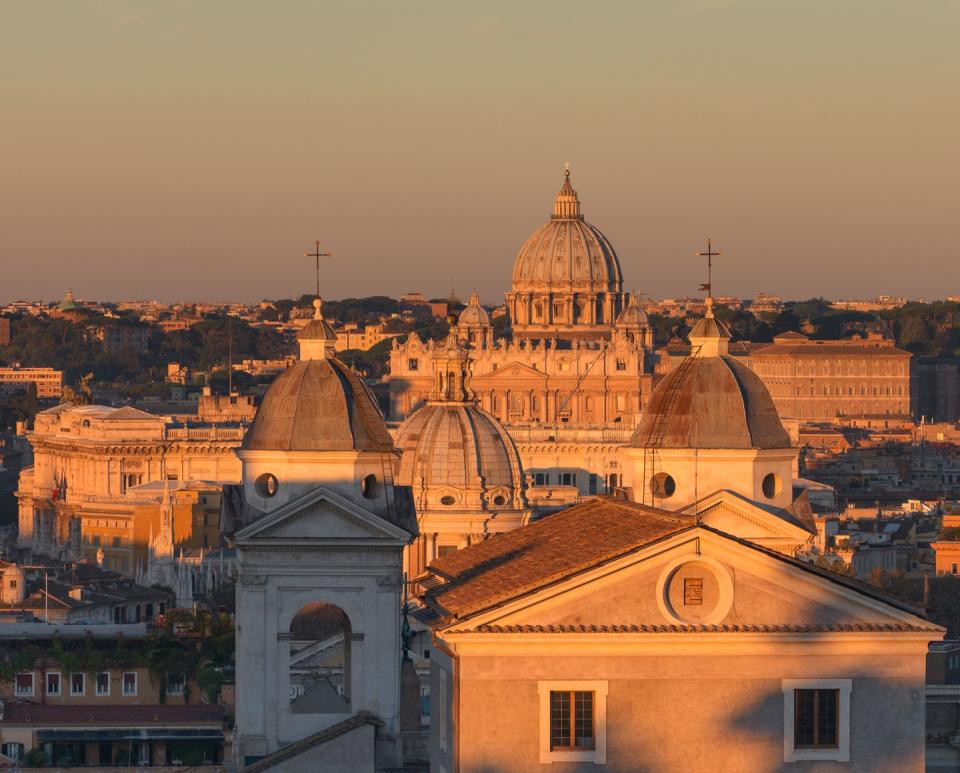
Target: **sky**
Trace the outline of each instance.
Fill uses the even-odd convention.
[[[320,286],[328,298],[418,291],[433,297],[476,290],[486,303],[502,302],[519,246],[549,215],[568,160],[585,215],[617,248],[627,288],[661,297],[694,295],[705,271],[695,254],[709,235],[725,254],[715,262],[714,291],[747,298],[766,291],[789,298],[898,296],[934,298],[959,293],[960,92],[960,3],[955,0],[651,0],[427,2],[184,0],[5,0],[0,9],[0,301],[60,298],[68,287],[88,299],[239,300],[298,296],[314,287],[313,261],[301,256],[317,241],[335,256],[324,262]]]

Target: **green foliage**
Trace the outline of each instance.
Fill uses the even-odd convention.
[[[27,767],[45,767],[47,764],[47,758],[43,748],[38,746],[26,753],[24,761]]]
[[[951,527],[943,529],[939,539],[942,541],[960,541],[960,527]]]
[[[35,383],[29,382],[24,390],[15,393],[6,398],[0,400],[0,428],[13,428],[17,421],[31,421],[40,408],[37,396],[37,387]]]

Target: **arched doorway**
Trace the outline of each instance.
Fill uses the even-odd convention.
[[[295,713],[321,714],[350,712],[351,678],[351,627],[349,618],[343,610],[333,604],[319,602],[306,605],[297,612],[290,624],[290,664],[289,669],[291,710]]]

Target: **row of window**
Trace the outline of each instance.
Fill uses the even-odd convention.
[[[850,697],[852,690],[852,679],[831,679],[827,680],[784,680],[782,686],[785,723],[784,761],[813,760],[849,761],[850,747]],[[607,682],[541,682],[539,686],[540,702],[540,762],[592,762],[602,764],[606,762],[606,717]]]
[[[762,375],[801,376],[865,376],[869,375],[882,376],[897,376],[906,377],[908,368],[902,363],[871,363],[872,367],[864,361],[857,363],[810,362],[805,366],[803,362],[797,362],[795,373],[792,362],[772,363],[757,361],[755,366],[758,373]]]
[[[15,694],[19,697],[32,697],[35,693],[35,672],[22,672],[15,675]],[[94,676],[95,696],[103,697],[111,695],[111,672],[97,672]],[[123,672],[121,676],[121,694],[125,696],[136,696],[138,692],[138,672]],[[61,696],[63,688],[60,672],[46,672],[45,677],[45,695],[50,696]],[[70,673],[70,696],[84,696],[86,692],[87,673],[83,672]],[[167,694],[176,695],[184,693],[185,674],[168,674],[167,681]]]
[[[102,546],[105,547],[119,548],[131,545],[131,541],[128,537],[118,536],[108,537],[104,536],[102,540]],[[93,535],[83,534],[83,544],[97,547],[101,546],[101,536],[96,534]]]
[[[891,386],[882,387],[872,386],[872,396],[895,396]],[[843,386],[837,386],[832,389],[828,386],[824,386],[822,390],[823,396],[844,396]],[[859,388],[859,396],[867,396],[870,392],[866,386],[862,385]],[[855,396],[855,387],[847,386],[846,396]],[[898,385],[895,395],[903,397],[903,387]],[[816,390],[814,386],[809,386],[809,396],[816,396]],[[797,386],[796,389],[797,396],[801,396],[803,392],[802,387]]]

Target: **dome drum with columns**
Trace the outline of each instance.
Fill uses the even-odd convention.
[[[622,274],[619,260],[611,243],[599,229],[584,220],[576,192],[571,185],[569,169],[557,197],[552,218],[531,234],[519,252],[514,266],[511,291],[506,296],[514,336],[560,338],[608,336],[626,304],[622,288]]]
[[[620,263],[609,239],[584,220],[568,171],[555,203],[553,217],[527,240],[516,258],[511,291],[505,295],[513,336],[495,337],[491,318],[474,292],[458,323],[458,339],[468,348],[473,386],[481,406],[509,428],[557,426],[580,430],[607,429],[611,438],[602,454],[592,453],[591,474],[607,481],[621,478],[612,456],[617,453],[613,438],[628,437],[651,393],[653,376],[653,330],[635,295],[623,292]],[[422,340],[412,332],[405,340],[393,339],[386,381],[390,395],[390,419],[401,421],[426,402],[434,386],[432,364],[439,343]],[[525,456],[526,467],[545,480],[541,462]],[[597,491],[589,475],[581,475],[584,493]],[[529,447],[519,440],[522,454]]]

